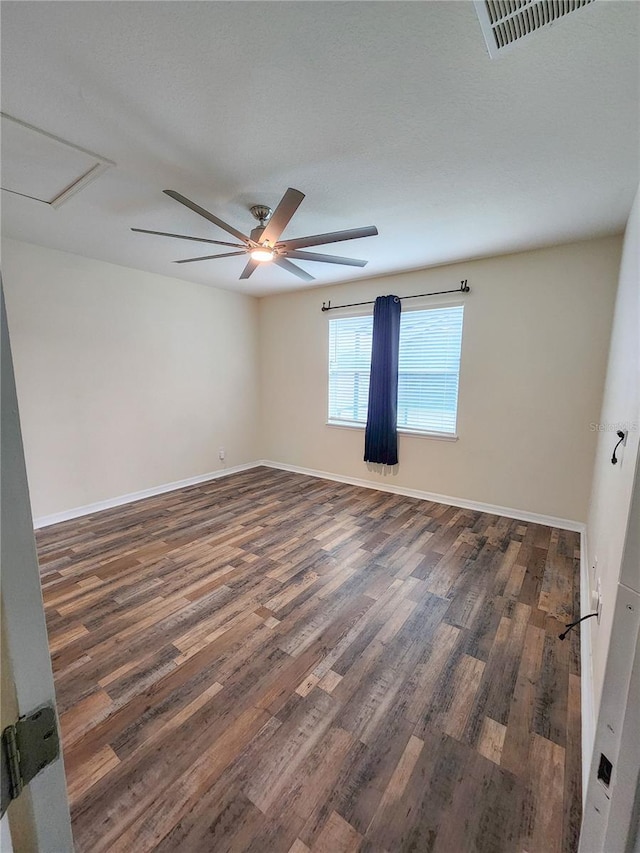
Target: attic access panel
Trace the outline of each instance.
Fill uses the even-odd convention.
[[[505,52],[517,42],[541,29],[554,23],[565,16],[591,4],[595,0],[475,0],[475,6],[490,57],[495,58]]]
[[[57,207],[112,166],[113,162],[99,155],[75,145],[6,114],[0,112],[2,146],[1,189]]]

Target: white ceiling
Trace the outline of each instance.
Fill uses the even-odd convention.
[[[274,206],[289,185],[307,194],[284,236],[292,237],[376,224],[380,236],[323,247],[319,251],[370,259],[364,270],[299,261],[322,284],[394,272],[618,232],[625,224],[639,179],[639,3],[597,1],[532,36],[498,59],[490,60],[472,2],[2,2],[2,110],[117,163],[58,209],[3,191],[2,230],[11,237],[107,261],[257,295],[311,286],[276,268],[260,267],[247,282],[237,281],[245,259],[237,257],[186,265],[172,265],[171,260],[211,253],[209,246],[129,232],[131,226],[225,240],[230,237],[161,193],[164,188],[176,189],[246,233],[254,223],[247,207],[257,202]]]

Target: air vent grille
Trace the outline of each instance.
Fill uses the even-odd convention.
[[[523,38],[569,14],[595,1],[593,0],[483,0],[475,3],[478,15],[490,55],[494,57]]]

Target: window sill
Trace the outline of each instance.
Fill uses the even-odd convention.
[[[454,442],[458,440],[458,434],[453,434],[430,432],[424,432],[398,428],[398,435],[405,435],[420,438],[433,439]],[[325,425],[334,428],[353,430],[360,430],[364,431],[366,425],[359,423],[349,422],[327,421]]]

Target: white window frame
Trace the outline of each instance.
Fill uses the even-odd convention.
[[[460,393],[460,381],[462,370],[462,347],[464,336],[464,313],[463,320],[460,360],[458,371],[458,392],[456,410],[456,426],[454,432],[442,432],[431,430],[420,430],[403,427],[398,427],[399,434],[423,438],[457,442],[458,436]],[[403,308],[403,315],[415,312],[422,312],[447,308],[462,307],[464,312],[464,303],[460,300],[443,302],[436,304],[423,304],[419,303],[409,309]],[[365,430],[366,422],[332,419],[328,415],[326,425],[332,428],[352,430]],[[345,311],[340,313],[338,317],[328,318],[329,321],[350,318],[374,317],[371,312],[363,312]],[[330,401],[330,381],[328,368],[327,377],[327,410],[329,413]],[[327,342],[329,346],[330,328],[328,325],[327,330]],[[330,352],[326,361],[329,362]]]

